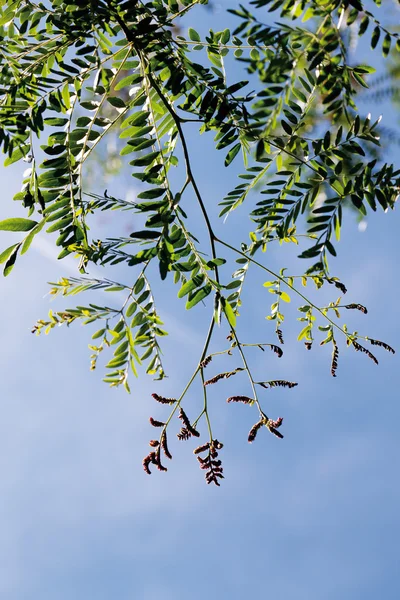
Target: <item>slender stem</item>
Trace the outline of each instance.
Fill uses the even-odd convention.
[[[232,332],[236,342],[237,348],[240,354],[246,371],[250,382],[254,397],[255,402],[259,410],[261,417],[267,417],[262,410],[258,399],[257,392],[255,387],[255,383],[248,365],[244,352],[243,352],[241,343],[240,343],[236,333],[236,330],[232,328]]]
[[[212,257],[216,259],[215,237],[207,211],[203,201],[192,171],[189,153],[186,141],[179,116],[175,112],[150,72],[148,74],[149,80],[173,119],[177,128],[181,141],[187,172],[187,176],[190,181],[194,191],[206,224],[209,235],[212,253]],[[215,271],[217,283],[219,283],[219,278],[218,269],[215,267]]]
[[[205,381],[204,376],[204,370],[205,369],[201,368],[201,378],[203,386],[204,404],[203,408],[203,412],[205,415],[209,434],[210,440],[211,443],[213,439],[213,438],[210,419],[209,416],[208,412],[207,395],[207,387],[203,385]]]
[[[168,23],[171,22],[177,18],[182,16],[182,15],[188,11],[194,6],[199,3],[200,0],[193,0],[193,2],[180,10],[179,12],[174,15],[167,21]]]
[[[165,96],[149,68],[148,69],[146,75],[153,88],[157,93],[160,99],[170,114],[176,126],[181,142],[186,166],[187,176],[193,188],[208,229],[212,254],[212,258],[216,259],[215,239],[215,235],[212,228],[210,220],[192,171],[188,148],[182,127],[180,118],[176,113],[170,103]],[[135,40],[134,35],[126,25],[118,13],[114,13],[116,20],[120,26],[127,40],[131,42],[143,64],[145,64],[145,60],[140,50],[135,45]],[[219,284],[219,276],[218,269],[215,265],[214,269],[217,283]]]
[[[199,362],[194,372],[191,377],[180,396],[177,400],[164,426],[163,431],[164,432],[176,411],[180,405],[181,402],[197,375],[200,369],[202,371],[200,364],[204,359],[206,355],[209,344],[211,340],[215,322],[213,317],[212,317],[207,335],[205,342]]]

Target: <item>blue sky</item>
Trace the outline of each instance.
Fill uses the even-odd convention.
[[[311,353],[295,342],[299,327],[293,305],[288,311],[283,359],[256,351],[250,358],[259,378],[285,378],[300,382],[294,390],[267,390],[261,398],[269,415],[284,417],[282,441],[261,430],[254,445],[246,442],[256,412],[245,406],[227,405],[224,398],[236,392],[239,384],[231,379],[214,386],[209,395],[214,433],[225,445],[221,452],[226,478],[219,489],[206,485],[192,453],[193,443],[170,442],[173,458],[167,474],[145,475],[140,464],[152,433],[147,416],[163,417],[166,413],[149,397],[153,390],[173,396],[181,391],[195,366],[209,316],[204,307],[186,314],[173,286],[168,284],[159,305],[170,334],[164,345],[168,378],[161,385],[143,377],[132,385],[132,396],[101,383],[101,371],[89,373],[88,330],[79,326],[54,330],[49,336],[35,337],[29,332],[37,318],[45,317],[50,307],[66,305],[50,303],[47,282],[70,273],[71,263],[57,263],[51,244],[44,237],[18,262],[11,276],[0,282],[2,313],[0,455],[0,597],[9,600],[154,599],[270,597],[279,600],[363,600],[399,598],[398,553],[400,488],[397,475],[400,453],[398,441],[399,395],[396,377],[400,356],[377,351],[379,366],[341,344],[337,379],[330,376],[330,349],[315,346]],[[347,302],[360,302],[368,307],[368,315],[351,312],[345,315],[349,327],[396,346],[399,338],[398,212],[373,214],[364,233],[359,231],[354,216],[349,213],[332,271],[348,285]],[[211,140],[190,137],[196,172],[204,196],[214,205],[234,184],[234,171],[220,169],[222,158],[209,152]],[[245,300],[238,330],[245,341],[273,341],[273,327],[264,319],[272,299],[261,284],[265,278],[253,274]],[[20,167],[1,169],[3,196],[0,218],[16,215],[10,198],[20,187]],[[295,251],[271,247],[264,257],[270,267],[285,266],[300,273]],[[233,21],[221,11],[212,15],[199,8],[196,14],[198,28],[222,29]],[[384,126],[400,120],[389,106],[370,105],[374,117],[384,112]],[[243,209],[228,224],[236,232],[247,230]],[[187,397],[194,404],[201,402],[199,385]],[[132,184],[128,175],[117,187],[124,194]],[[209,368],[213,375],[228,363],[215,361]],[[222,346],[226,330],[222,330],[215,348]],[[95,226],[104,230],[110,225],[99,220]],[[12,243],[3,233],[2,248]],[[249,394],[244,377],[239,388]],[[337,299],[331,288],[328,299]]]

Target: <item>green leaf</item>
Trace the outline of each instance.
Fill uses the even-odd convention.
[[[57,127],[62,127],[68,123],[70,119],[65,118],[58,117],[54,118],[48,118],[44,119],[44,123],[47,125]]]
[[[126,311],[126,317],[130,317],[133,315],[137,308],[137,304],[134,300],[128,307]]]
[[[29,153],[30,149],[30,145],[24,145],[15,149],[10,157],[7,158],[4,162],[4,166],[8,166],[18,161]]]
[[[226,157],[224,162],[225,166],[226,167],[230,165],[236,156],[239,152],[241,148],[241,144],[237,143],[236,145],[231,148]]]
[[[104,329],[100,329],[92,335],[92,340],[102,337],[106,330]]]
[[[146,240],[152,240],[156,239],[160,237],[161,233],[160,231],[150,230],[143,230],[135,232],[134,232],[130,234],[130,237],[135,239]]]
[[[47,233],[51,233],[62,229],[66,227],[72,223],[73,222],[73,218],[71,215],[67,217],[59,220],[54,223],[54,224],[47,228]]]
[[[279,295],[281,299],[285,302],[290,303],[291,301],[290,296],[285,292],[280,292]]]
[[[106,366],[106,368],[117,368],[123,366],[126,362],[127,356],[128,358],[128,353],[126,353],[112,359]]]
[[[190,295],[186,304],[186,309],[188,310],[192,308],[210,294],[212,290],[212,286],[210,284],[206,284],[205,286],[197,290],[197,291]]]
[[[3,251],[0,255],[0,264],[6,262],[9,257],[13,252],[13,251],[21,245],[21,243],[17,243],[9,247]]]
[[[132,165],[135,166],[147,166],[151,164],[158,156],[159,155],[159,151],[154,151],[142,157],[135,159],[129,163]]]
[[[136,282],[134,286],[134,294],[138,294],[141,292],[145,285],[145,281],[144,277],[140,277]]]
[[[301,331],[298,336],[297,340],[300,341],[305,337],[308,339],[308,335],[310,331],[310,327],[308,323]]]
[[[230,31],[229,29],[225,29],[222,34],[221,38],[221,42],[222,44],[226,44],[229,42],[230,38]]]
[[[154,199],[159,197],[166,193],[166,189],[164,188],[154,188],[142,192],[138,194],[137,198],[144,199]]]
[[[201,40],[200,36],[197,31],[192,28],[189,28],[188,33],[189,37],[191,41],[200,42]]]
[[[383,43],[382,50],[383,56],[386,57],[387,57],[390,51],[391,43],[391,36],[388,32],[385,36]]]
[[[66,109],[69,110],[71,106],[70,98],[70,94],[69,87],[68,83],[66,84],[65,84],[62,90],[62,98]]]
[[[108,102],[114,107],[118,109],[119,108],[125,108],[126,106],[125,102],[120,98],[116,96],[108,96],[107,99]]]
[[[247,80],[243,80],[243,81],[238,82],[230,86],[226,89],[226,94],[232,94],[244,87],[249,83]]]
[[[357,73],[358,72],[353,71],[353,76],[362,87],[367,88],[369,87],[367,83],[365,81],[362,76]]]
[[[114,356],[117,356],[121,354],[125,353],[128,348],[129,344],[129,341],[124,341],[118,346],[114,352]]]
[[[221,258],[214,258],[216,259],[212,259],[207,262],[207,266],[210,268],[213,268],[217,266],[220,266],[226,263],[226,260]]]
[[[195,289],[201,286],[205,278],[204,274],[200,274],[195,276],[191,279],[184,283],[178,293],[178,298],[182,298],[189,293]]]
[[[25,254],[29,248],[33,240],[35,235],[39,233],[43,228],[46,221],[44,218],[38,225],[34,227],[26,237],[23,243],[21,250],[21,255]]]
[[[142,76],[140,73],[136,73],[128,76],[124,78],[120,81],[117,84],[114,89],[117,91],[123,89],[123,88],[128,86],[132,86],[142,81]]]
[[[367,16],[365,16],[361,21],[358,35],[360,36],[364,34],[368,27],[369,23],[369,17]]]
[[[8,276],[12,270],[13,268],[18,254],[19,248],[21,244],[18,244],[13,250],[7,259],[6,262],[3,272],[3,276]]]
[[[29,231],[39,223],[33,220],[22,218],[11,218],[1,221],[0,222],[0,230],[6,231],[21,232]]]
[[[229,302],[223,297],[220,298],[223,309],[223,310],[228,321],[228,322],[233,329],[236,327],[236,316]]]
[[[374,49],[375,49],[379,41],[380,35],[381,34],[380,27],[378,26],[376,26],[373,31],[371,39],[371,48]]]

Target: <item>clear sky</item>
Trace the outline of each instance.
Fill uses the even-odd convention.
[[[173,459],[167,472],[147,477],[140,466],[152,433],[147,416],[163,417],[166,413],[149,396],[154,390],[171,396],[180,393],[197,362],[209,313],[200,306],[189,314],[175,298],[177,290],[169,284],[158,303],[170,334],[165,343],[165,360],[169,378],[160,384],[145,378],[131,382],[132,396],[101,383],[102,369],[89,373],[89,331],[78,325],[54,330],[49,336],[35,337],[29,332],[36,319],[45,317],[50,307],[71,306],[73,302],[50,303],[47,282],[72,273],[73,262],[57,262],[51,243],[43,236],[0,283],[2,317],[0,354],[1,408],[0,431],[0,598],[7,600],[167,600],[263,597],[278,600],[393,600],[400,597],[398,543],[400,532],[398,510],[400,500],[398,424],[400,417],[398,382],[399,356],[377,351],[379,366],[342,344],[336,380],[330,376],[330,349],[315,345],[311,353],[295,342],[299,328],[294,302],[286,314],[284,357],[254,352],[251,361],[260,378],[284,378],[300,382],[293,390],[266,390],[261,399],[273,417],[284,416],[282,441],[262,431],[251,446],[246,440],[256,412],[245,406],[226,405],[225,398],[238,390],[232,379],[214,386],[209,395],[215,435],[225,444],[221,454],[226,478],[220,488],[206,485],[192,453],[193,443],[170,442]],[[398,278],[399,230],[398,211],[373,214],[364,233],[359,231],[355,217],[348,213],[337,258],[330,266],[349,288],[346,300],[367,305],[368,315],[347,311],[346,321],[350,328],[397,346],[400,332],[398,309],[400,286]],[[212,206],[235,184],[234,173],[222,168],[223,156],[210,153],[211,138],[198,140],[194,132],[189,141],[195,157],[194,169],[204,195]],[[263,279],[255,276],[245,297],[238,330],[245,341],[274,341],[273,327],[264,319],[272,299],[262,286]],[[0,170],[3,193],[0,218],[15,216],[18,210],[10,199],[20,189],[20,166]],[[223,10],[232,3],[225,0],[213,14],[200,7],[194,12],[197,30],[222,29],[234,22]],[[271,247],[264,257],[270,266],[288,266],[292,272],[301,272],[295,252]],[[400,118],[388,105],[362,105],[376,117],[384,113],[383,125],[397,126]],[[249,229],[243,208],[228,225],[236,232]],[[111,189],[117,194],[134,193],[129,174]],[[103,232],[113,225],[100,216],[94,226]],[[198,385],[188,397],[198,404],[201,391]],[[12,235],[1,234],[1,250],[10,244]],[[209,367],[213,375],[227,364],[222,361]],[[241,384],[243,393],[250,393],[244,377]],[[398,151],[394,149],[390,160],[398,162]],[[337,298],[332,288],[324,297]],[[225,329],[218,337],[223,348]]]

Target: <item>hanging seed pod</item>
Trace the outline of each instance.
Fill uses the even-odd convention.
[[[328,284],[332,284],[337,288],[344,294],[348,293],[347,292],[347,289],[345,285],[342,283],[333,279],[327,279]]]
[[[285,438],[284,437],[277,429],[271,426],[270,425],[269,429],[272,434],[281,439]]]
[[[255,401],[251,398],[246,396],[231,396],[233,397],[229,397],[227,400],[228,403],[233,402],[241,402],[246,404],[250,404],[254,402]]]
[[[270,420],[270,425],[275,428],[279,428],[282,424],[283,420],[283,417],[280,417],[276,420]]]
[[[270,347],[273,352],[277,354],[279,358],[281,358],[283,354],[283,353],[282,349],[278,346],[273,344],[270,344]]]
[[[200,433],[192,426],[189,419],[186,414],[182,408],[180,408],[179,419],[181,419],[184,425],[184,427],[190,434],[191,435],[195,437],[200,437]]]
[[[254,441],[259,430],[264,424],[264,419],[262,419],[256,423],[251,429],[248,436],[248,442],[252,443]]]
[[[339,351],[338,346],[334,342],[333,349],[332,359],[331,368],[331,373],[333,377],[336,377],[336,372],[338,365],[338,361]]]
[[[163,427],[165,424],[166,423],[153,419],[153,417],[150,417],[149,420],[150,424],[154,427]]]
[[[352,303],[353,304],[344,305],[343,307],[347,309],[355,309],[360,311],[367,315],[368,311],[366,307],[360,304]]]
[[[353,341],[353,345],[356,351],[360,351],[364,353],[376,364],[378,364],[378,361],[374,355],[367,349],[357,342],[355,341]]]
[[[182,427],[177,435],[178,440],[182,441],[186,441],[191,438],[191,434],[187,428],[183,427]]]
[[[208,364],[212,361],[212,357],[213,356],[209,355],[200,363],[200,368],[204,369],[205,368],[206,368]]]
[[[193,452],[195,454],[199,454],[204,452],[210,448],[210,444],[209,442],[197,447]]]
[[[156,462],[156,465],[159,470],[162,471],[166,472],[167,470],[167,468],[162,465],[161,460],[161,444],[157,449],[155,454],[156,454],[155,458]]]
[[[158,395],[160,394],[153,393],[152,396],[155,400],[162,404],[167,404],[171,405],[175,403],[176,403],[176,399],[172,398],[168,398]]]
[[[157,465],[157,461],[156,454],[154,451],[148,454],[143,460],[142,464],[144,469],[146,473],[150,475],[151,473],[149,466],[151,464]]]
[[[216,383],[222,379],[226,379],[229,378],[234,375],[238,372],[242,371],[245,369],[237,367],[235,370],[218,374],[211,379],[204,382],[204,386],[207,386]]]
[[[162,434],[161,439],[161,446],[166,457],[170,459],[172,459],[172,456],[168,448],[167,439],[167,435],[165,430]]]
[[[292,382],[284,380],[271,380],[273,381],[263,382],[255,382],[259,385],[266,389],[276,387],[285,387],[292,388],[298,385],[298,383],[296,382]]]
[[[395,350],[390,346],[384,342],[377,340],[373,340],[375,339],[368,338],[368,341],[373,345],[377,346],[382,347],[387,351],[391,352],[391,353],[395,354]]]

